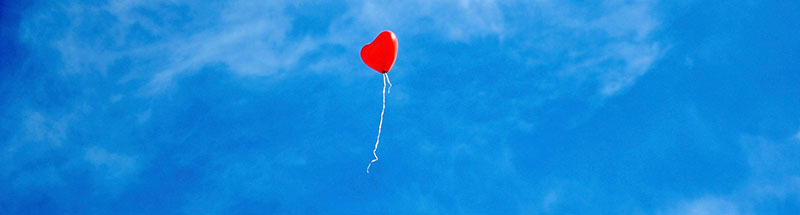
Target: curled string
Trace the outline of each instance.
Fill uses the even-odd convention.
[[[383,75],[383,89],[382,93],[383,97],[382,104],[382,110],[381,112],[379,126],[377,138],[373,151],[374,158],[368,165],[366,171],[368,173],[371,166],[371,165],[379,159],[376,153],[379,144],[382,125],[384,113],[385,112],[386,94],[386,84],[388,80],[388,76],[385,72]]]

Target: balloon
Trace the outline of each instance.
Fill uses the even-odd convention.
[[[396,35],[390,31],[383,31],[370,43],[365,45],[361,50],[361,57],[366,65],[380,73],[386,73],[390,70],[394,63],[397,55],[397,47],[398,47]]]

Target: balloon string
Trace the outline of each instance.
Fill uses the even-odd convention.
[[[384,73],[384,75],[386,79],[387,83],[388,81],[389,86],[387,94],[390,94],[392,86],[391,82],[390,81],[388,76],[388,72],[386,73]]]
[[[372,163],[376,162],[379,159],[376,153],[379,144],[382,125],[385,110],[386,96],[386,84],[388,79],[388,75],[384,72],[383,81],[383,88],[382,95],[383,93],[382,107],[377,138],[374,149],[373,150],[374,159],[368,164],[366,171],[368,174]]]

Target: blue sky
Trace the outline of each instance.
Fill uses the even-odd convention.
[[[578,1],[350,1],[321,3],[317,1],[146,1],[2,1],[0,45],[0,214],[654,214],[796,214],[800,206],[800,3],[743,1],[605,1],[601,3]],[[394,85],[388,98],[378,161],[366,175],[380,114],[381,76],[360,62],[359,49],[383,30],[393,30],[399,39],[398,59],[389,75]]]

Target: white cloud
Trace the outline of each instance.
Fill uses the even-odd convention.
[[[694,214],[698,215],[713,214],[752,214],[751,211],[759,211],[763,204],[775,201],[800,204],[800,166],[796,165],[800,162],[800,146],[793,143],[793,137],[788,137],[776,140],[771,140],[766,137],[745,135],[741,138],[740,143],[741,148],[749,165],[749,174],[744,182],[728,191],[723,195],[709,194],[705,196],[681,201],[664,210],[659,214]]]
[[[9,141],[1,145],[2,149],[0,157],[0,176],[9,177],[16,172],[21,173],[13,179],[8,179],[18,187],[36,187],[53,186],[61,184],[60,173],[61,165],[48,166],[43,168],[27,169],[21,165],[34,161],[47,160],[52,153],[65,151],[69,149],[68,140],[68,132],[69,126],[74,116],[73,114],[55,117],[45,113],[33,111],[22,112],[21,121],[17,128],[17,132],[13,134]]]
[[[136,159],[130,156],[121,154],[108,152],[105,148],[96,147],[90,147],[86,149],[84,154],[83,159],[93,166],[99,171],[102,179],[104,180],[116,180],[125,179],[137,171],[138,167]]]
[[[712,196],[707,196],[691,200],[691,201],[679,203],[677,206],[659,214],[670,215],[735,215],[742,214],[741,209],[734,203],[723,198]]]
[[[659,18],[652,6],[654,1],[615,1],[603,2],[598,8],[590,8],[568,3],[544,1],[533,9],[542,13],[545,18],[543,22],[548,27],[542,31],[547,32],[542,39],[549,43],[559,43],[566,44],[575,43],[580,45],[568,45],[563,49],[546,47],[542,51],[551,51],[553,56],[561,52],[567,52],[568,60],[560,74],[567,77],[571,81],[581,81],[596,80],[600,82],[599,93],[603,96],[611,96],[634,84],[637,78],[645,74],[650,68],[664,53],[663,45],[653,39],[653,32],[659,25]]]
[[[67,138],[66,133],[69,118],[69,116],[53,119],[47,117],[41,113],[37,112],[31,112],[26,114],[26,116],[23,120],[22,131],[19,141],[31,142],[39,144],[45,144],[49,146],[56,147],[61,146],[63,141]]]
[[[84,151],[77,150],[80,145],[73,144],[69,136],[72,125],[78,122],[79,111],[65,114],[46,114],[39,112],[28,112],[23,119],[19,129],[19,133],[15,134],[3,148],[2,165],[0,169],[0,174],[9,179],[15,187],[23,190],[39,188],[50,188],[65,185],[61,175],[72,173],[79,169],[85,169],[84,160],[95,170],[97,180],[106,183],[108,189],[117,189],[137,171],[139,165],[134,157],[126,155],[111,153],[102,148],[96,147],[90,147]]]
[[[793,201],[800,205],[800,176],[794,175],[775,180],[762,180],[751,182],[751,184],[747,186],[746,190],[750,192],[752,197],[759,199],[777,199],[789,201]]]
[[[796,144],[795,137],[788,137],[777,140],[771,140],[767,138],[758,136],[743,136],[741,142],[742,150],[746,153],[751,173],[749,183],[739,191],[750,197],[758,200],[763,199],[778,199],[800,203],[800,166],[796,164],[800,163],[800,145]],[[786,199],[792,196],[796,197],[793,199]]]
[[[147,80],[147,85],[142,89],[144,93],[154,93],[168,88],[174,77],[187,72],[196,71],[205,66],[216,63],[225,64],[238,74],[263,76],[272,75],[295,66],[301,56],[313,48],[313,41],[302,38],[289,38],[285,35],[291,27],[291,20],[283,14],[284,3],[272,1],[265,2],[235,1],[219,5],[177,1],[123,1],[104,4],[61,3],[31,15],[22,24],[21,40],[37,48],[53,48],[58,51],[62,59],[64,73],[69,74],[92,72],[109,73],[109,67],[120,61],[129,60],[135,64],[125,69],[129,73],[119,80],[125,82],[137,79]],[[62,16],[67,18],[65,25],[59,23]],[[59,27],[47,29],[54,25]]]
[[[39,11],[23,23],[21,35],[29,45],[58,50],[64,64],[63,72],[68,75],[97,73],[107,76],[118,84],[143,83],[139,90],[146,95],[169,90],[175,79],[214,64],[224,65],[239,75],[279,77],[303,68],[317,69],[336,68],[340,71],[363,67],[357,59],[357,51],[347,56],[334,56],[300,66],[300,59],[327,46],[357,50],[380,30],[389,29],[402,33],[401,37],[424,36],[445,42],[466,43],[478,39],[495,39],[501,44],[508,42],[521,43],[518,51],[523,61],[534,62],[522,70],[532,70],[541,65],[551,65],[556,71],[543,71],[544,81],[523,79],[531,85],[546,89],[543,98],[556,91],[593,81],[600,82],[597,92],[603,96],[614,95],[635,83],[636,79],[647,72],[663,51],[662,46],[650,38],[659,24],[648,2],[606,2],[600,10],[593,11],[568,3],[540,1],[532,2],[478,1],[452,1],[370,2],[351,2],[346,12],[332,20],[326,32],[320,36],[290,36],[293,21],[283,2],[269,1],[261,3],[242,1],[207,5],[181,1],[117,1],[98,6],[69,3]],[[462,125],[472,134],[456,141],[470,143],[454,145],[451,149],[433,144],[419,150],[429,158],[432,171],[442,172],[449,177],[461,177],[483,183],[486,176],[477,173],[464,175],[454,170],[457,160],[470,160],[473,165],[485,165],[496,171],[490,182],[498,186],[521,187],[529,186],[516,171],[513,161],[515,154],[506,142],[507,132],[486,133],[492,125],[461,122],[456,118],[452,123]],[[110,152],[107,148],[97,146],[83,149],[78,157],[93,167],[98,179],[106,178],[111,182],[124,184],[127,177],[134,177],[143,164],[135,153]],[[227,172],[219,177],[251,178],[247,184],[260,188],[274,178],[263,172],[250,172],[254,167],[267,170],[277,164],[272,160],[257,160],[250,163],[235,162],[224,167]],[[543,204],[534,204],[536,210],[556,207],[564,197],[555,192],[543,194]],[[501,123],[511,123],[524,130],[534,127],[533,123],[514,116]],[[134,117],[141,123],[147,121],[156,110],[147,107]],[[129,61],[131,66],[115,70],[109,68],[121,61]],[[47,138],[58,140],[64,137],[55,128]],[[125,102],[127,92],[110,92],[121,97],[115,102]],[[305,158],[296,158],[290,166],[305,165]],[[464,195],[453,198],[464,202],[473,197]],[[33,123],[32,128],[51,126],[47,123]],[[67,22],[53,25],[60,17],[67,17]],[[508,18],[519,15],[529,18],[515,20]],[[488,142],[493,144],[492,150],[483,150]],[[51,25],[65,28],[46,29]],[[444,189],[456,189],[445,184]],[[84,32],[87,27],[95,31]]]
[[[450,0],[448,1],[393,1],[377,3],[369,1],[353,3],[347,12],[332,23],[330,30],[333,36],[346,35],[346,37],[334,38],[334,42],[352,43],[344,40],[352,40],[351,35],[361,35],[366,34],[370,36],[379,30],[390,29],[401,32],[405,35],[427,34],[443,36],[444,39],[465,42],[476,37],[485,36],[502,36],[506,28],[502,10],[499,3],[495,1]],[[356,44],[360,46],[363,41],[357,41]]]
[[[780,140],[771,140],[767,138],[758,136],[743,136],[741,142],[742,150],[746,153],[748,162],[754,177],[760,178],[764,177],[766,178],[778,176],[782,177],[793,176],[800,176],[800,166],[795,164],[800,163],[800,145],[794,143],[791,136]]]
[[[800,140],[800,131],[799,131],[794,135],[794,139],[796,140]]]
[[[606,48],[610,53],[603,57],[603,60],[620,60],[625,62],[624,66],[614,67],[600,74],[599,79],[603,85],[600,91],[601,94],[607,96],[613,95],[628,86],[634,84],[637,78],[645,74],[650,68],[653,63],[661,54],[661,50],[658,44],[644,44],[622,43],[617,43]]]
[[[546,212],[552,211],[551,210],[555,207],[556,207],[559,202],[560,191],[553,189],[549,191],[547,191],[542,200],[542,210]]]
[[[64,181],[61,176],[64,165],[58,159],[55,165],[41,165],[41,162],[59,158],[50,157],[54,153],[69,151],[68,137],[69,126],[74,118],[74,114],[57,115],[34,111],[27,111],[22,113],[21,121],[16,132],[7,143],[1,145],[3,150],[0,159],[0,175],[7,179],[14,188],[25,190],[42,188],[46,189],[63,185]],[[37,168],[29,168],[32,164]]]
[[[300,69],[327,70],[320,67],[345,70],[361,68],[357,59],[350,56],[331,56],[317,61],[298,64],[302,57],[327,45],[340,46],[348,50],[357,50],[379,30],[392,29],[406,37],[416,35],[428,35],[455,42],[468,42],[476,38],[492,37],[502,41],[512,38],[523,41],[519,49],[551,56],[568,56],[569,60],[553,62],[548,59],[525,59],[559,67],[560,71],[544,72],[561,81],[556,86],[563,87],[590,81],[599,81],[598,94],[605,96],[613,95],[633,84],[637,78],[646,73],[664,52],[663,45],[652,40],[652,32],[660,25],[651,1],[618,1],[604,2],[596,9],[569,3],[550,1],[490,1],[452,0],[454,1],[348,2],[347,12],[333,18],[327,31],[320,36],[288,36],[293,27],[293,16],[286,12],[288,2],[278,1],[257,2],[247,1],[235,1],[223,3],[199,3],[188,1],[113,1],[106,4],[89,5],[78,3],[63,3],[28,17],[21,27],[23,40],[32,45],[51,46],[60,52],[66,73],[89,72],[108,73],[110,67],[121,61],[129,60],[133,64],[119,81],[125,83],[134,80],[147,80],[141,91],[146,95],[169,89],[174,78],[213,64],[223,64],[239,75],[279,77]],[[66,27],[47,29],[63,17],[67,18]]]

